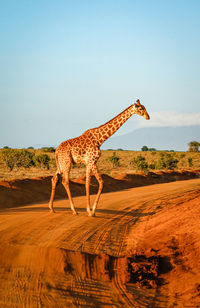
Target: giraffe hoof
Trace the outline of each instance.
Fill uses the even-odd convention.
[[[73,214],[74,215],[78,215],[78,213],[74,211]]]
[[[88,213],[88,216],[93,217],[95,217],[95,212],[92,212]]]

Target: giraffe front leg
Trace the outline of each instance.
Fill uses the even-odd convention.
[[[92,216],[95,216],[95,212],[99,201],[100,197],[103,187],[103,181],[100,174],[99,173],[97,168],[95,164],[92,169],[93,173],[95,176],[99,184],[99,187],[98,192],[96,196],[95,202],[94,202],[92,210]]]
[[[86,170],[86,185],[85,183],[86,190],[87,206],[87,210],[88,216],[92,216],[90,208],[90,185],[91,171],[89,167],[87,167]]]

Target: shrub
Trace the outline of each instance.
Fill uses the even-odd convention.
[[[30,152],[26,150],[19,150],[21,151],[16,151],[18,152],[18,156],[16,164],[17,167],[21,167],[28,168],[35,165],[34,158],[35,154]]]
[[[53,147],[44,147],[41,149],[45,152],[55,152],[55,148]]]
[[[2,151],[3,159],[5,162],[8,168],[9,168],[11,172],[15,166],[20,167],[28,168],[35,165],[34,160],[34,154],[26,150],[7,149],[6,149]]]
[[[5,161],[7,167],[8,167],[10,171],[12,171],[17,161],[17,157],[18,153],[16,150],[12,149],[4,149],[2,152],[3,161]]]
[[[157,165],[153,162],[148,165],[149,169],[150,169],[154,170],[156,166]]]
[[[39,154],[41,155],[36,155],[35,158],[35,162],[37,166],[49,169],[49,165],[50,159],[49,155],[45,154]]]
[[[185,157],[187,155],[184,153],[180,153],[179,158],[181,159]]]
[[[176,168],[178,163],[178,159],[175,158],[173,154],[168,153],[164,152],[161,152],[160,154],[160,158],[156,163],[156,169],[168,169],[172,170]]]
[[[116,152],[113,152],[113,155],[109,157],[108,158],[107,160],[112,163],[113,167],[114,168],[120,166],[119,159],[120,158],[116,156]]]
[[[145,159],[146,158],[141,155],[138,155],[137,157],[133,159],[133,163],[136,168],[136,171],[140,170],[146,172],[148,171],[148,164]]]
[[[190,156],[188,159],[188,163],[189,167],[192,167],[193,165],[193,160]]]
[[[163,158],[159,158],[161,159],[157,159],[159,160],[157,161],[155,166],[157,170],[158,169],[165,169],[166,168],[166,164]]]

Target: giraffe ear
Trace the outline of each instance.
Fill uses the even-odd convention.
[[[140,106],[141,104],[140,105],[140,100],[138,99],[137,98],[136,105]]]

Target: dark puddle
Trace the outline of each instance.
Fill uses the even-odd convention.
[[[156,307],[163,308],[168,306],[172,299],[169,299],[167,295],[161,292],[161,287],[167,282],[160,276],[172,270],[172,266],[168,258],[158,255],[154,255],[147,257],[144,255],[133,255],[121,257],[116,257],[105,254],[93,254],[78,252],[64,250],[65,258],[65,266],[64,270],[66,275],[75,278],[76,284],[81,282],[81,293],[85,289],[90,299],[93,300],[93,304],[96,303],[96,308],[98,306],[93,297],[94,289],[96,296],[103,285],[107,290],[109,289],[113,297],[112,304],[116,307]],[[80,291],[71,290],[71,296],[80,300]],[[118,298],[116,303],[114,299]],[[174,303],[176,304],[176,298]]]
[[[136,284],[141,287],[148,288],[156,288],[166,283],[160,276],[165,273],[171,271],[172,267],[170,261],[167,257],[163,257],[159,255],[155,255],[148,257],[144,255],[137,255],[120,257],[116,257],[105,254],[92,254],[65,250],[65,267],[64,269],[66,274],[71,274],[82,279],[88,278],[89,279],[95,279],[107,282],[117,279],[123,284],[128,283]]]

